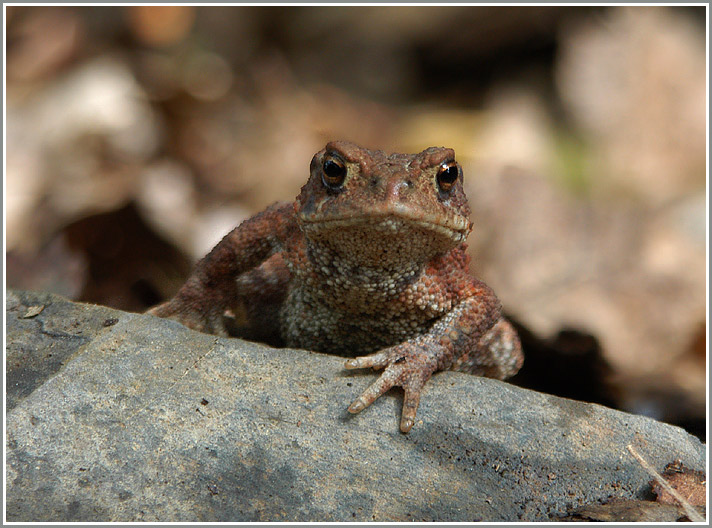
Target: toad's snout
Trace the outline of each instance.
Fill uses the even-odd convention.
[[[385,186],[385,194],[384,198],[386,202],[399,202],[407,200],[412,191],[413,185],[411,181],[405,177],[399,176],[389,178]]]

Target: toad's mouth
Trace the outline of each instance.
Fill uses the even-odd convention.
[[[357,212],[348,215],[332,216],[307,215],[303,214],[299,215],[300,222],[306,233],[311,234],[326,233],[341,229],[347,231],[361,230],[383,236],[389,233],[395,234],[415,230],[425,235],[429,233],[438,237],[444,237],[457,244],[465,241],[471,229],[471,223],[466,217],[455,216],[444,219],[433,215],[412,215],[404,211],[396,212],[388,211],[381,213],[358,214]]]

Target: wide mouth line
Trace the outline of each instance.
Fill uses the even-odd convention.
[[[358,224],[376,224],[390,219],[414,224],[439,230],[444,229],[460,233],[466,231],[468,227],[466,223],[460,227],[433,221],[426,218],[420,218],[401,213],[397,214],[390,212],[388,213],[383,213],[364,215],[346,215],[323,218],[310,218],[300,215],[300,218],[303,223],[313,225],[322,225],[326,226],[331,225],[337,226],[341,225]]]

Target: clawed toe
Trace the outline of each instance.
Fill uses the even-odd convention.
[[[349,406],[348,411],[352,413],[357,413],[369,406],[377,399],[396,384],[396,380],[391,376],[387,376],[388,372],[384,372],[372,385],[361,394],[362,395]]]
[[[370,405],[383,394],[395,386],[400,386],[404,388],[404,399],[400,426],[400,430],[404,433],[409,432],[415,423],[415,419],[420,400],[421,391],[430,376],[431,372],[410,364],[406,361],[393,360],[390,353],[391,361],[379,378],[370,386],[348,407],[348,411],[355,414],[360,412]],[[366,356],[348,361],[352,368],[363,368],[379,364],[381,352],[370,356]]]
[[[403,433],[407,433],[413,427],[420,399],[420,388],[416,389],[406,388],[405,387],[405,393],[403,407],[400,425],[400,429]]]
[[[350,359],[345,364],[345,368],[348,369],[373,368],[377,369],[386,367],[389,364],[391,356],[390,349],[385,349],[381,351],[367,356],[362,356]]]

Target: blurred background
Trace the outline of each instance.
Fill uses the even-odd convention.
[[[370,148],[412,153],[432,145],[453,147],[463,167],[475,225],[469,241],[473,272],[493,287],[522,334],[527,361],[514,382],[538,390],[604,404],[677,424],[706,439],[706,60],[705,7],[6,7],[6,266],[8,287],[56,292],[70,298],[139,312],[175,293],[199,258],[240,221],[275,201],[293,199],[306,179],[311,156],[330,139],[347,139]]]

